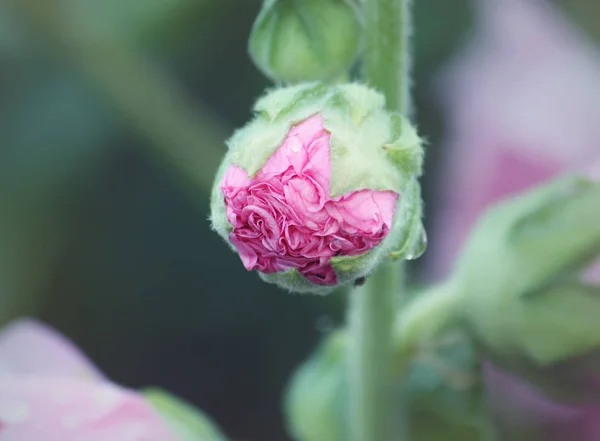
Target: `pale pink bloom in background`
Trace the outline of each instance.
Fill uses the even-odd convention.
[[[447,274],[477,218],[486,207],[504,197],[513,195],[553,177],[559,172],[581,168],[600,153],[600,63],[597,52],[546,0],[479,0],[477,4],[477,24],[476,33],[467,48],[458,55],[443,74],[440,81],[442,102],[448,124],[446,141],[440,148],[445,169],[440,175],[438,187],[441,191],[435,201],[437,209],[429,249],[429,274],[436,279]]]
[[[438,279],[448,274],[474,223],[486,208],[501,199],[521,192],[566,171],[585,170],[591,175],[600,175],[600,168],[588,166],[600,159],[600,64],[596,49],[544,0],[479,0],[477,4],[477,30],[471,42],[441,76],[442,99],[448,123],[447,142],[441,146],[444,164],[448,167],[439,180],[440,193],[436,201],[435,225],[429,250],[429,276]],[[503,440],[526,440],[600,441],[600,410],[570,407],[553,401],[528,384],[486,362],[483,372],[489,400]],[[590,270],[586,277],[592,280],[600,280],[600,267]]]
[[[333,198],[330,197],[331,168],[330,161],[330,134],[325,130],[321,115],[316,115],[293,127],[280,147],[253,179],[245,171],[237,166],[230,166],[226,172],[221,187],[225,200],[228,220],[234,228],[230,236],[230,242],[236,247],[247,270],[255,269],[266,274],[296,269],[313,283],[323,285],[335,285],[338,279],[330,263],[331,257],[360,255],[380,244],[391,229],[398,194],[391,191],[360,190]]]
[[[176,441],[175,437],[171,434],[158,414],[146,403],[141,395],[111,383],[68,341],[54,331],[34,321],[24,320],[7,327],[0,335],[0,441]]]
[[[600,259],[596,263],[589,268],[585,275],[585,280],[590,283],[596,284],[600,286]],[[585,171],[587,176],[600,182],[600,153],[599,153],[596,160],[589,165],[585,167]],[[599,222],[600,225],[600,219]]]
[[[568,406],[551,400],[541,395],[535,388],[516,377],[499,369],[492,364],[485,362],[482,369],[488,401],[493,418],[500,431],[500,440],[515,441],[598,441],[600,437],[600,409]]]

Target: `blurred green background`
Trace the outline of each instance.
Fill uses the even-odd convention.
[[[340,295],[324,297],[286,295],[244,270],[237,257],[211,232],[208,222],[208,191],[213,173],[225,149],[223,140],[248,119],[253,99],[269,85],[246,56],[246,40],[260,4],[259,0],[4,0],[0,2],[0,325],[23,314],[40,317],[75,340],[114,381],[130,386],[161,385],[209,412],[233,439],[273,441],[287,440],[281,410],[282,393],[293,369],[309,355],[322,334],[343,321],[344,298]],[[425,197],[428,201],[438,163],[435,149],[443,133],[443,121],[436,106],[433,85],[436,73],[465,37],[471,22],[470,1],[416,0],[415,4],[414,65],[416,121],[429,142]],[[597,17],[600,7],[587,0],[558,1],[592,34],[599,32],[590,17]],[[417,280],[418,265],[410,268]]]

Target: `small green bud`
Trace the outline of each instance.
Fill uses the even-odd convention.
[[[178,436],[180,441],[226,441],[227,438],[223,435],[211,418],[204,414],[199,410],[181,400],[162,390],[154,388],[150,388],[143,391],[144,397],[166,422],[173,432]]]
[[[600,353],[600,287],[586,284],[582,276],[586,269],[600,254],[600,183],[577,177],[568,176],[496,205],[486,213],[475,228],[451,278],[443,284],[428,290],[400,313],[396,327],[396,345],[401,356],[413,352],[420,342],[428,340],[453,325],[462,323],[488,358],[507,369],[516,372],[548,393],[564,400],[581,399],[598,394],[598,390],[590,391],[590,378],[599,374],[597,357]]]
[[[516,198],[502,203],[489,211],[480,222],[459,262],[456,275],[466,298],[467,318],[484,342],[497,350],[521,352],[537,364],[546,365],[580,354],[600,343],[600,330],[595,322],[588,334],[579,332],[577,340],[572,338],[580,327],[568,330],[563,326],[585,318],[580,288],[567,281],[576,277],[600,252],[600,184],[576,177],[566,177]],[[558,302],[557,291],[573,290]],[[547,339],[542,346],[541,341],[532,342],[541,332]],[[556,326],[551,326],[548,314],[555,314]]]
[[[254,120],[235,133],[228,142],[229,150],[218,172],[211,197],[211,217],[213,228],[237,250],[247,270],[257,270],[263,279],[291,291],[325,293],[340,285],[348,284],[370,274],[383,258],[413,259],[419,257],[425,249],[425,234],[422,223],[422,204],[418,180],[423,162],[423,146],[415,130],[402,115],[387,112],[382,94],[361,84],[342,84],[328,87],[320,83],[304,83],[299,85],[272,90],[256,102]]]
[[[267,76],[276,82],[293,83],[320,80],[327,81],[343,76],[349,69],[356,59],[360,43],[361,27],[358,19],[356,7],[348,0],[265,0],[262,8],[254,24],[249,40],[249,52],[257,67]]]
[[[290,383],[285,400],[285,410],[287,417],[289,431],[297,441],[347,441],[345,425],[347,410],[346,406],[347,402],[346,359],[347,349],[346,334],[340,330],[327,336],[315,353],[296,371]]]

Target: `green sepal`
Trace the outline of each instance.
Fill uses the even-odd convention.
[[[299,273],[296,269],[291,269],[291,270],[266,274],[259,271],[258,273],[261,279],[265,282],[278,285],[281,288],[291,293],[310,293],[322,295],[328,294],[337,288],[339,286],[331,286],[317,285],[311,282],[305,277]]]
[[[422,221],[422,215],[423,205],[421,197],[420,186],[416,179],[412,179],[401,196],[399,207],[397,209],[397,214],[394,219],[395,224],[390,235],[393,236],[389,239],[394,245],[388,255],[394,260],[398,260],[402,259],[411,260],[418,258],[425,252],[427,245],[426,233]]]
[[[390,159],[401,169],[404,174],[410,174],[420,176],[423,168],[424,156],[423,141],[419,136],[416,129],[410,123],[406,118],[399,114],[391,114],[392,137],[390,142],[383,145],[383,147]]]
[[[191,405],[167,392],[157,388],[146,388],[142,393],[147,402],[154,408],[165,421],[167,425],[178,437],[178,441],[226,441],[227,439],[220,430],[211,418]]]
[[[284,406],[288,429],[296,441],[344,441],[348,439],[346,430],[347,412],[347,377],[346,368],[347,346],[347,335],[341,331],[336,331],[326,337],[309,359],[300,366],[294,374],[287,389]]]

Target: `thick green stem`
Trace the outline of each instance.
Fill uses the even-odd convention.
[[[391,415],[393,407],[393,397],[391,369],[392,349],[392,331],[397,303],[397,289],[400,285],[401,271],[397,264],[386,262],[364,286],[357,288],[351,293],[349,312],[350,358],[349,362],[350,372],[350,403],[351,407],[350,430],[353,441],[387,441],[391,439],[392,424]]]
[[[350,427],[351,441],[389,441],[398,439],[397,428],[393,426],[392,413],[398,408],[393,401],[394,391],[390,366],[393,366],[393,324],[402,282],[403,267],[400,263],[386,262],[367,281],[365,285],[351,292],[348,318],[350,331],[349,371],[350,387]],[[410,105],[409,92],[410,87],[408,46],[409,18],[408,0],[363,0],[366,49],[363,62],[364,81],[384,93],[388,109],[408,114]]]
[[[364,0],[365,50],[363,65],[363,75],[366,82],[384,94],[388,108],[393,111],[398,111],[406,114],[410,113],[410,54],[408,44],[411,26],[409,0]]]

